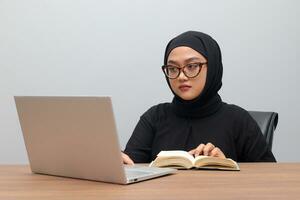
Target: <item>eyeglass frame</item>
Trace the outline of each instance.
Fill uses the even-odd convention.
[[[161,67],[164,74],[164,75],[170,79],[177,79],[180,75],[182,71],[184,75],[189,78],[193,78],[197,77],[200,73],[203,66],[204,65],[209,63],[207,62],[194,62],[196,63],[191,63],[187,64],[182,67],[179,67],[171,65],[164,65]],[[196,75],[191,77],[186,75],[185,71],[184,70],[186,66],[190,65],[193,64],[198,64],[199,70],[199,71]],[[173,78],[169,77],[165,71],[165,69],[169,66],[171,66],[176,68],[179,69],[179,72],[177,76]]]

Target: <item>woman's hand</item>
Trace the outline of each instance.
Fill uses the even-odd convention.
[[[208,143],[205,145],[206,144],[201,144],[196,148],[189,151],[189,153],[195,157],[199,156],[200,155],[211,156],[215,157],[226,158],[223,152],[217,147],[215,147],[212,143]]]
[[[134,165],[134,163],[130,157],[126,154],[122,152],[121,153],[124,165],[125,164]]]

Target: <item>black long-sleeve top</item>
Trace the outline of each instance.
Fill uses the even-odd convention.
[[[277,162],[269,149],[258,125],[246,110],[234,105],[223,103],[220,109],[212,115],[202,118],[189,118],[176,115],[171,107],[172,103],[164,103],[152,107],[141,116],[139,121],[135,128],[133,133],[127,144],[124,152],[130,156],[135,163],[150,162],[155,159],[156,155],[163,150],[183,150],[188,151],[195,148],[201,143],[205,144],[209,142],[220,148],[227,157],[239,162]]]

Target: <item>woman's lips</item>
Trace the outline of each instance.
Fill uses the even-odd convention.
[[[191,87],[192,86],[186,85],[181,85],[180,87],[179,85],[179,90],[183,92],[184,92],[188,91]]]

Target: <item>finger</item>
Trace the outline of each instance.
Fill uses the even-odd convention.
[[[196,157],[203,154],[203,149],[204,151],[205,145],[204,144],[200,144],[195,150],[194,155]]]
[[[217,147],[216,147],[211,151],[210,156],[211,156],[215,157],[226,158],[223,152]]]
[[[194,155],[196,149],[193,149],[188,152],[190,155]]]
[[[125,164],[134,165],[134,163],[130,157],[124,153],[122,153],[122,157],[124,165]]]
[[[218,153],[219,148],[215,147],[210,153],[209,156],[218,157],[219,151]]]
[[[216,147],[211,143],[207,143],[204,148],[203,151],[203,155],[207,156],[211,154],[209,153]]]

